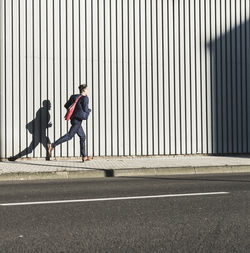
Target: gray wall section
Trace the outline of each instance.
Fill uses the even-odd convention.
[[[64,117],[65,111],[63,105],[72,93],[76,93],[79,83],[87,83],[89,87],[90,106],[92,113],[88,121],[83,123],[87,136],[87,146],[88,154],[98,156],[214,153],[249,153],[250,136],[249,131],[250,107],[249,98],[250,27],[249,22],[250,4],[247,0],[78,0],[1,0],[1,66],[0,151],[1,157],[9,157],[17,154],[30,157],[46,157],[45,147],[49,138],[52,142],[68,131],[70,125],[65,122]],[[80,156],[79,141],[77,135],[75,139],[56,148],[55,157]]]

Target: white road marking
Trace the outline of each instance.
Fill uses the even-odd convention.
[[[86,199],[66,200],[46,201],[30,202],[10,203],[4,203],[0,204],[0,206],[15,206],[34,205],[51,204],[70,203],[90,202],[108,201],[123,200],[146,199],[161,198],[179,197],[194,196],[218,195],[229,194],[229,192],[208,192],[206,193],[196,193],[176,194],[160,195],[144,196],[140,196],[122,197],[104,198]]]

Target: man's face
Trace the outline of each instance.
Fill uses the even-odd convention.
[[[88,93],[88,85],[84,90],[83,94],[84,93],[86,96]]]

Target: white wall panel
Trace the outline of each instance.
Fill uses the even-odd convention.
[[[169,53],[168,40],[168,11],[168,2],[162,0],[162,17],[163,27],[162,28],[163,46],[163,90],[162,92],[164,97],[163,99],[164,103],[163,108],[164,128],[164,153],[169,154],[170,150],[169,144],[170,134],[170,129],[169,116],[170,112],[169,101],[169,84],[168,80],[169,74],[169,70],[168,72],[169,66],[168,57]]]
[[[185,67],[185,87],[186,99],[185,103],[186,117],[186,125],[185,129],[186,133],[186,153],[188,154],[192,153],[192,140],[191,142],[192,135],[191,106],[191,73],[190,69],[191,63],[190,36],[191,34],[190,31],[190,12],[189,1],[185,1],[184,15],[185,23],[184,29],[185,43],[184,41],[185,55],[184,61]]]
[[[47,153],[45,147],[48,140],[54,141],[69,130],[70,124],[65,122],[64,117],[65,113],[64,104],[71,94],[77,92],[80,83],[88,83],[91,114],[87,122],[82,122],[86,133],[88,154],[97,156],[179,154],[216,153],[248,153],[250,148],[249,128],[250,124],[249,82],[250,44],[250,6],[248,0],[209,0],[107,0],[1,0],[1,74],[0,95],[1,99],[0,124],[0,157],[19,156],[46,157]],[[54,155],[58,157],[71,157],[80,155],[79,140],[77,135],[73,140],[56,148]]]
[[[130,38],[129,43],[130,55],[129,59],[130,65],[130,70],[129,75],[130,73],[129,88],[129,95],[130,93],[129,100],[129,111],[130,119],[129,117],[130,125],[130,139],[131,155],[135,155],[136,153],[136,145],[137,147],[135,140],[136,133],[135,122],[136,124],[135,117],[135,109],[134,111],[135,105],[135,91],[134,86],[136,77],[135,66],[135,31],[134,27],[135,19],[135,10],[134,6],[135,2],[134,0],[130,0],[129,3],[130,8],[129,9],[130,22],[129,24]],[[112,53],[112,48],[111,51]],[[134,143],[135,145],[132,144]]]
[[[0,35],[0,43],[1,41],[0,48],[0,83],[4,85],[0,85],[0,120],[1,124],[0,131],[0,157],[5,157],[6,149],[5,150],[6,144],[6,138],[5,117],[6,119],[5,110],[5,103],[6,99],[5,92],[5,69],[6,49],[5,51],[6,43],[6,35],[5,37],[6,31],[6,18],[5,20],[6,14],[6,5],[5,1],[1,1],[0,4],[0,28],[1,26]]]
[[[8,111],[6,114],[6,154],[11,154],[15,152],[13,152],[14,146],[13,144],[14,140],[14,127],[13,123],[14,119],[13,108],[13,17],[13,6],[12,1],[6,1],[6,55],[6,61],[5,65],[6,71],[6,80],[5,84],[6,88],[6,93],[5,95],[7,99],[8,97]]]
[[[207,124],[207,81],[206,79],[207,75],[206,68],[207,60],[206,56],[207,52],[207,47],[204,47],[204,43],[206,40],[207,33],[206,26],[206,19],[207,15],[206,10],[206,0],[202,0],[200,3],[200,14],[199,18],[200,26],[200,53],[201,75],[201,80],[200,78],[201,86],[201,90],[200,94],[201,98],[201,129],[201,136],[202,140],[201,147],[201,153],[206,153],[208,152],[207,147],[208,146],[207,139],[207,129],[208,131]]]
[[[180,80],[180,132],[181,130],[180,135],[181,136],[180,143],[180,154],[186,154],[186,127],[187,129],[186,122],[186,90],[185,80],[186,76],[185,67],[185,39],[186,39],[184,31],[185,27],[185,2],[186,1],[182,0],[180,1],[179,2],[179,37],[180,35],[179,44],[179,58]]]
[[[146,91],[145,89],[146,95],[146,109],[147,123],[145,127],[146,128],[147,140],[147,154],[152,156],[153,152],[153,138],[152,131],[153,127],[152,112],[152,88],[151,67],[151,25],[150,27],[151,21],[150,11],[151,9],[150,0],[145,0],[145,51],[146,71],[145,81],[146,87]]]

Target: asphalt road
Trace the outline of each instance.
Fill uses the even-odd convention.
[[[0,183],[0,252],[132,252],[250,252],[250,175],[242,175],[187,176],[175,177],[137,178],[116,178],[85,180]],[[213,193],[213,195],[191,195],[195,193]],[[81,202],[60,202],[55,203],[49,201],[83,201]],[[8,204],[19,203],[15,205]]]

